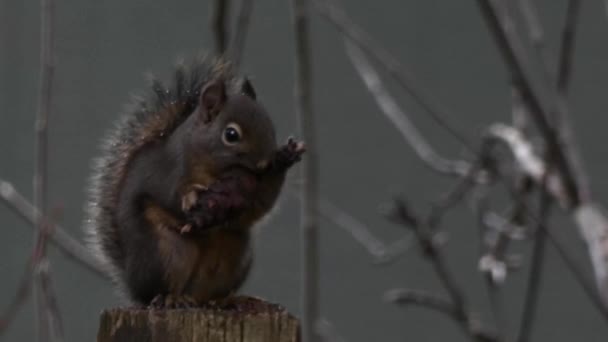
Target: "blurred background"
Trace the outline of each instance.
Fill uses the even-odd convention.
[[[83,203],[91,159],[98,154],[98,143],[119,116],[133,92],[146,87],[144,73],[151,72],[166,80],[176,60],[213,48],[207,1],[179,0],[174,2],[65,0],[56,4],[56,78],[50,123],[49,206],[62,208],[61,223],[74,237],[82,238]],[[385,120],[344,53],[341,35],[316,14],[311,23],[314,60],[314,99],[323,194],[369,226],[377,237],[389,243],[407,234],[403,229],[388,222],[379,214],[378,206],[400,193],[417,209],[424,210],[456,180],[435,174],[420,162],[389,121]],[[422,86],[432,91],[454,115],[446,120],[475,144],[490,122],[511,122],[509,78],[474,1],[405,0],[370,1],[344,0],[345,9],[384,46],[412,68]],[[389,266],[375,266],[371,257],[347,232],[323,220],[321,227],[321,311],[347,341],[467,341],[457,325],[440,313],[414,307],[404,309],[381,300],[386,289],[404,287],[443,291],[430,267],[415,247]],[[0,11],[0,178],[12,183],[22,194],[31,199],[34,158],[34,120],[38,90],[40,10],[38,1],[1,0]],[[608,95],[608,21],[603,1],[585,1],[582,6],[569,100],[573,125],[597,201],[608,205],[608,166],[606,138]],[[288,1],[256,1],[243,62],[243,72],[251,76],[259,97],[274,119],[281,139],[297,132],[293,99],[293,34]],[[294,198],[285,193],[276,214],[261,227],[256,237],[256,263],[243,292],[283,304],[296,316],[299,312],[300,278],[299,204]],[[608,327],[549,244],[532,341],[607,341]],[[67,341],[92,341],[96,335],[100,310],[120,304],[109,283],[62,256],[51,246],[52,278],[62,314]],[[449,264],[472,305],[489,328],[493,326],[482,276],[477,269],[479,243],[475,219],[464,202],[444,219],[449,241],[445,250]],[[0,204],[0,310],[4,310],[14,296],[32,246],[33,230],[7,207]],[[452,157],[464,157],[464,149],[438,126],[390,81],[387,85],[441,154]],[[547,49],[555,54],[564,17],[566,0],[535,1],[546,29]],[[509,277],[504,288],[509,330],[516,331],[522,307],[527,273],[525,268]],[[8,341],[33,341],[35,322],[31,300],[20,312],[2,339]],[[590,277],[586,250],[569,218],[558,213],[550,222],[567,241]],[[299,170],[290,175],[291,183],[298,182]],[[526,257],[530,242],[520,249]]]

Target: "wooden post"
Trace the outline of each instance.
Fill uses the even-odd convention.
[[[153,342],[163,342],[167,341],[180,342],[300,342],[300,332],[299,321],[291,315],[281,306],[257,300],[254,305],[250,303],[245,307],[222,309],[213,308],[181,309],[175,309],[163,310],[159,309],[117,308],[104,310],[101,315],[97,342],[128,342],[132,341]]]

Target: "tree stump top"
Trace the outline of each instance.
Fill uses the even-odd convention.
[[[104,310],[101,315],[97,341],[102,342],[144,341],[157,342],[165,341],[188,342],[300,342],[299,322],[281,306],[263,301],[247,297],[238,304],[220,308],[210,307],[191,309],[166,309],[118,308]]]

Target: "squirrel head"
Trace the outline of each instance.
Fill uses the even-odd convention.
[[[256,99],[256,93],[248,79],[242,81],[236,92],[228,92],[225,80],[221,79],[214,79],[203,85],[198,100],[198,105],[193,114],[194,123],[188,139],[189,149],[197,159],[203,161],[215,171],[219,172],[236,167],[245,168],[253,172],[263,171],[277,148],[274,126],[266,111]]]

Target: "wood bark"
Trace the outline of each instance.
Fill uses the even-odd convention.
[[[179,309],[166,309],[116,308],[105,310],[101,314],[97,342],[148,341],[152,342],[169,341],[180,342],[184,341],[215,342],[300,342],[300,332],[299,321],[280,306],[263,302],[244,308],[221,309],[213,308]]]

